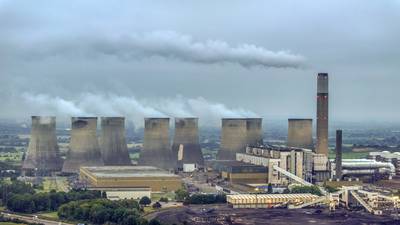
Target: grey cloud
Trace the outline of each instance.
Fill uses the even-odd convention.
[[[238,64],[244,67],[253,67],[255,66],[281,68],[297,68],[304,67],[306,59],[302,56],[297,54],[293,54],[289,51],[271,51],[260,46],[245,43],[233,46],[224,41],[218,40],[195,41],[191,36],[182,34],[172,31],[155,31],[153,32],[113,37],[99,36],[96,37],[87,35],[77,37],[69,39],[61,38],[57,38],[50,40],[34,41],[20,50],[22,55],[32,59],[38,59],[43,57],[66,56],[74,57],[79,56],[89,57],[110,56],[115,56],[124,60],[139,59],[145,57],[159,57],[203,64],[220,64],[227,63]]]

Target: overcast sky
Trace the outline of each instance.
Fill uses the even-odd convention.
[[[123,115],[140,124],[144,116],[198,116],[203,123],[215,123],[222,117],[262,116],[266,119],[297,117],[316,118],[316,73],[328,71],[330,78],[330,115],[332,121],[400,121],[400,24],[400,1],[264,1],[205,0],[197,1],[101,1],[97,0],[75,1],[36,1],[0,0],[0,117],[7,118],[29,119],[32,114],[55,115],[62,117],[85,115]]]

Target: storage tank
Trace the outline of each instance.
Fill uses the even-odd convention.
[[[175,118],[175,131],[172,149],[173,158],[178,161],[178,167],[180,167],[184,164],[191,164],[204,165],[204,161],[199,142],[198,123],[198,118]],[[178,154],[180,149],[182,154]]]
[[[56,117],[32,116],[32,120],[31,135],[26,155],[22,167],[23,171],[31,171],[40,176],[49,175],[53,172],[61,171],[62,167],[62,159],[60,156],[59,150],[57,142],[56,131]]]
[[[288,133],[287,146],[292,147],[296,147],[303,148],[312,149],[313,145],[312,134],[312,119],[288,119]]]
[[[100,141],[101,149],[101,153],[103,161],[106,166],[111,165],[115,166],[122,165],[131,165],[131,161],[130,159],[126,141],[125,132],[125,117],[101,117],[101,136]]]
[[[145,118],[144,138],[143,149],[140,154],[139,161],[139,165],[152,166],[167,169],[171,169],[175,168],[176,162],[172,156],[172,153],[169,138],[169,118]]]
[[[65,161],[63,167],[62,172],[67,173],[79,173],[80,167],[83,166],[103,166],[104,164],[101,155],[100,149],[97,138],[97,117],[71,117],[71,137],[69,146],[69,150]]]

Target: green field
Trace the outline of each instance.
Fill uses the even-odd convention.
[[[54,211],[54,212],[43,213],[39,214],[39,217],[42,218],[52,220],[58,220],[59,218],[57,212],[58,211]]]
[[[152,202],[153,202],[160,201],[158,200],[162,197],[165,197],[169,199],[170,200],[174,200],[175,198],[175,193],[173,192],[169,192],[165,193],[153,193],[151,194],[151,198]]]
[[[68,183],[66,177],[45,177],[43,181],[43,190],[40,190],[40,192],[49,192],[52,190],[68,192]]]
[[[369,152],[342,152],[342,158],[345,159],[356,159],[367,158],[367,157],[369,154]],[[334,151],[330,151],[329,153],[329,157],[330,159],[334,159],[335,157],[335,153]]]

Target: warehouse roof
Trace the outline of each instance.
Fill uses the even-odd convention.
[[[180,177],[167,171],[156,167],[146,166],[100,166],[98,167],[82,167],[81,170],[84,170],[92,174],[93,176],[105,178],[113,178],[117,177],[120,178],[124,177],[128,178],[139,177]]]

